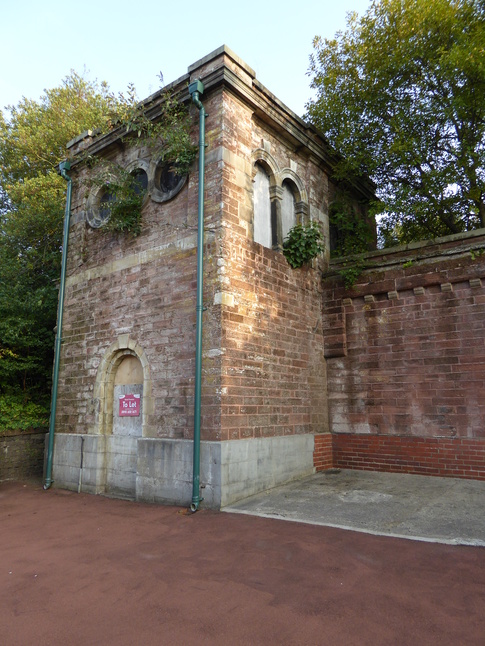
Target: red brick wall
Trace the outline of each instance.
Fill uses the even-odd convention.
[[[202,392],[202,440],[222,440],[328,432],[326,379],[321,318],[321,272],[315,267],[292,270],[281,252],[254,243],[252,233],[253,151],[265,145],[281,169],[293,169],[305,186],[308,214],[321,220],[328,197],[328,176],[322,165],[275,132],[238,93],[222,85],[213,88],[208,81],[203,100],[208,116],[206,126],[204,289]],[[127,335],[143,352],[149,367],[153,409],[148,411],[143,433],[147,437],[190,438],[193,432],[196,262],[195,243],[197,224],[198,175],[195,163],[186,185],[174,199],[160,204],[148,199],[142,211],[142,233],[136,238],[89,227],[83,220],[89,183],[82,182],[89,170],[77,165],[73,170],[75,182],[57,414],[58,432],[98,432],[102,398],[96,395],[98,368],[106,353],[118,339]],[[150,161],[150,154],[119,145],[102,152],[125,166],[135,154]],[[192,108],[194,142],[198,137],[198,113]],[[302,127],[296,117],[286,116],[296,135]],[[196,71],[201,78],[211,69]]]
[[[309,207],[321,205],[326,198],[327,178],[323,171],[289,148],[287,143],[262,125],[247,106],[233,95],[225,92],[223,117],[224,149],[229,152],[223,166],[223,235],[219,265],[222,289],[233,299],[232,305],[222,305],[222,357],[221,440],[325,432],[328,428],[326,401],[326,378],[321,321],[321,273],[315,268],[292,269],[281,252],[263,247],[252,240],[252,164],[247,152],[259,148],[263,139],[280,169],[294,167],[306,186],[318,185],[309,198]]]
[[[392,252],[378,252],[368,256],[369,269],[365,270],[353,288],[346,290],[337,272],[344,267],[333,262],[333,276],[328,276],[324,288],[325,352],[327,359],[330,428],[334,436],[334,466],[405,471],[478,478],[484,473],[485,417],[485,290],[482,282],[485,278],[485,258],[480,250],[485,246],[485,235],[482,231],[444,239],[438,244],[419,244]]]
[[[151,387],[154,399],[153,410],[149,412],[144,432],[147,437],[188,438],[193,432],[195,354],[196,252],[198,177],[195,167],[181,193],[168,202],[160,204],[148,199],[142,210],[142,233],[137,237],[113,234],[103,228],[93,230],[84,220],[87,189],[83,180],[89,170],[77,166],[73,171],[74,181],[71,227],[56,427],[59,432],[85,433],[96,426],[101,404],[93,396],[98,367],[107,349],[122,335],[128,335],[144,352],[150,367]],[[203,439],[215,439],[219,422],[215,411],[220,383],[218,364],[220,357],[211,355],[212,348],[220,348],[220,307],[214,304],[217,241],[214,231],[220,223],[221,173],[218,162],[210,159],[206,165],[206,174],[204,296],[203,372],[205,377],[202,400],[205,419]],[[221,132],[220,114],[221,96],[219,92],[206,98],[208,142],[213,146]],[[125,164],[134,153],[143,158],[147,151],[118,147],[116,161]],[[198,122],[195,113],[193,138],[197,142]]]
[[[363,436],[339,433],[332,436],[333,466],[339,468],[408,473],[427,475],[485,480],[485,442],[481,439],[458,439],[403,437],[376,435]]]
[[[334,463],[333,458],[333,450],[332,445],[333,439],[330,433],[315,435],[314,442],[314,466],[317,471],[322,471],[333,467]],[[341,467],[344,468],[353,468],[351,467]]]

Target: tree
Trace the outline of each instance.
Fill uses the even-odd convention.
[[[137,102],[135,87],[129,85],[127,95],[113,96],[106,83],[89,82],[72,71],[58,88],[45,91],[39,102],[23,98],[17,107],[7,106],[8,118],[0,116],[0,428],[22,428],[48,421],[49,399],[57,305],[57,285],[60,273],[62,236],[66,183],[58,174],[58,165],[66,156],[66,144],[85,130],[94,130],[100,133],[116,130],[123,140],[128,139],[153,149],[181,173],[188,172],[197,150],[190,139],[188,110],[176,97],[165,91],[156,120],[147,117],[145,104]],[[139,232],[142,200],[132,175],[112,164],[106,169],[106,163],[94,171],[93,183],[104,182],[103,172],[120,177],[119,193],[116,197],[116,208],[125,219],[111,230]],[[116,214],[113,208],[112,220]]]
[[[315,38],[310,67],[313,88],[317,90],[317,97],[307,105],[308,117],[326,136],[331,145],[342,155],[336,170],[337,180],[355,174],[367,174],[375,181],[380,202],[374,205],[376,214],[380,213],[380,236],[385,245],[401,243],[485,227],[485,3],[481,0],[375,0],[362,18],[350,13],[346,32],[339,32],[333,40]]]
[[[0,412],[0,425],[20,428],[48,422],[48,411],[57,303],[57,284],[60,272],[62,229],[66,184],[57,173],[58,163],[66,158],[66,143],[86,129],[109,128],[120,101],[110,93],[106,84],[90,83],[72,71],[59,87],[45,92],[39,102],[23,98],[17,107],[6,107],[7,118],[0,113]]]

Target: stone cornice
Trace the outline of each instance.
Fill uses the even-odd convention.
[[[292,145],[296,153],[304,151],[317,164],[332,174],[333,169],[339,157],[313,126],[307,123],[283,103],[256,79],[255,72],[225,45],[188,67],[188,73],[141,102],[149,118],[155,120],[161,115],[165,93],[170,92],[183,102],[189,103],[188,84],[190,80],[199,79],[204,83],[205,89],[203,98],[222,87],[234,94],[252,110],[255,116],[269,126]],[[73,161],[73,166],[80,161],[79,153],[96,155],[111,148],[119,143],[124,133],[121,127],[107,134],[97,137],[90,132],[81,135],[68,144],[68,149],[76,156]],[[374,197],[374,184],[367,178],[355,178],[347,181],[365,200]]]

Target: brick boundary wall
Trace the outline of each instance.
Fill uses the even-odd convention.
[[[365,254],[365,269],[352,287],[346,288],[339,272],[347,266],[349,259],[333,260],[323,282],[323,315],[330,430],[332,437],[332,467],[361,469],[485,480],[485,229]],[[315,468],[323,469],[320,447],[316,441]]]
[[[0,481],[13,480],[23,480],[33,478],[42,478],[43,474],[44,460],[45,440],[46,432],[35,429],[31,431],[25,431],[21,433],[15,432],[8,432],[0,436]]]
[[[332,436],[329,432],[324,434],[319,434],[314,436],[314,466],[317,472],[329,469],[333,467],[333,462],[332,449],[333,443]]]
[[[469,439],[430,438],[381,436],[374,435],[364,436],[348,434],[334,434],[332,439],[333,467],[338,468],[406,473],[481,480],[485,480],[485,441]]]

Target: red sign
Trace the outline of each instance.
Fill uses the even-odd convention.
[[[119,417],[131,417],[140,415],[140,404],[141,398],[140,394],[127,394],[119,396]]]

